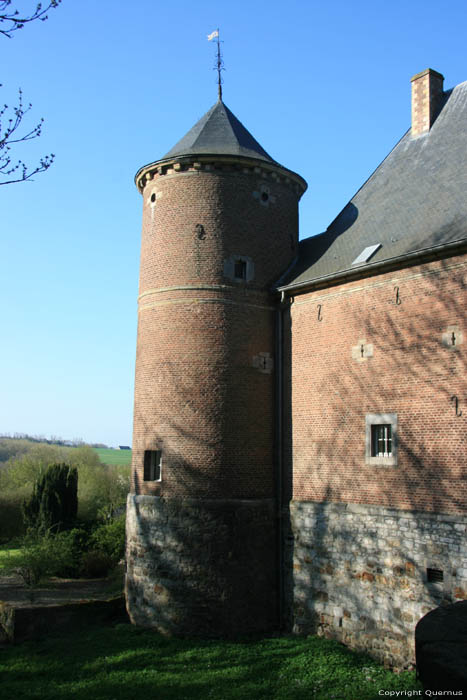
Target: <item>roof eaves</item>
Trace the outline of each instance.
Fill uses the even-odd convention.
[[[335,284],[373,275],[388,269],[400,268],[435,259],[447,257],[451,254],[461,253],[467,250],[467,238],[462,238],[447,244],[414,251],[408,254],[397,256],[366,265],[360,265],[356,268],[350,268],[333,273],[297,283],[276,287],[276,291],[280,293],[309,291],[316,287],[329,286]]]

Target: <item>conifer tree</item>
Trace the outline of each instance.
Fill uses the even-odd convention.
[[[77,495],[78,476],[77,469],[66,464],[51,464],[46,470],[36,481],[33,491],[32,496],[23,503],[23,516],[26,527],[42,533],[49,532],[57,532],[71,527],[76,518],[78,502]]]

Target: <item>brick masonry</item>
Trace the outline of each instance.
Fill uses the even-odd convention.
[[[277,165],[259,167],[234,156],[210,161],[202,160],[147,165],[138,183],[144,197],[135,392],[132,485],[127,514],[127,605],[132,621],[170,633],[213,636],[265,631],[278,628],[278,581],[286,571],[289,626],[299,633],[316,632],[336,637],[356,648],[366,649],[389,664],[402,667],[413,661],[412,634],[419,616],[444,601],[464,599],[467,594],[465,443],[467,403],[465,324],[467,260],[463,255],[364,277],[352,281],[298,294],[283,305],[284,348],[283,419],[283,502],[291,507],[284,519],[285,571],[278,566],[275,455],[275,385],[278,367],[275,355],[275,318],[280,303],[270,290],[297,255],[299,184]],[[390,417],[397,455],[368,458],[370,421]],[[144,481],[144,450],[161,451],[161,481]],[[427,568],[443,570],[443,585],[426,582]],[[237,262],[245,265],[245,279],[236,278]],[[414,85],[414,96],[425,99],[422,83]]]
[[[417,136],[428,132],[435,120],[441,106],[443,94],[443,85],[444,77],[439,73],[431,69],[427,69],[411,78],[412,88],[412,136]]]
[[[414,664],[414,626],[422,616],[439,605],[467,599],[467,516],[404,511],[368,505],[293,502],[291,506],[291,522],[294,539],[289,551],[289,574],[292,580],[289,592],[293,602],[294,632],[302,634],[316,633],[335,638],[356,649],[367,651],[388,665],[401,669]],[[431,583],[427,579],[427,568],[443,571],[443,581]]]
[[[160,168],[149,178],[143,178],[143,214],[133,444],[132,487],[127,514],[127,606],[132,621],[169,633],[229,636],[276,629],[278,625],[276,580],[277,570],[274,466],[274,322],[275,302],[270,287],[296,255],[298,236],[298,193],[288,176],[250,166],[240,158],[238,162],[178,163]],[[161,450],[161,481],[144,481],[144,450]],[[246,261],[246,279],[235,279],[235,259]]]
[[[289,465],[289,496],[295,500],[344,502],[380,505],[408,510],[466,514],[467,484],[465,478],[465,440],[467,413],[466,345],[459,331],[454,351],[445,343],[446,331],[452,327],[465,328],[467,301],[467,257],[458,257],[417,266],[297,296],[290,307],[290,325],[286,351],[288,380],[291,389],[287,441]],[[367,414],[397,414],[398,453],[396,466],[373,466],[365,461],[365,429]],[[364,353],[363,361],[355,358],[355,347],[363,340],[373,353]]]
[[[467,594],[466,542],[467,488],[465,477],[465,437],[467,413],[466,348],[461,330],[465,328],[467,261],[463,255],[296,296],[285,315],[288,320],[285,354],[289,405],[285,412],[288,471],[285,499],[291,499],[291,525],[294,537],[288,558],[294,584],[291,596],[295,631],[331,635],[354,647],[366,649],[389,664],[401,667],[414,661],[413,635],[416,622],[425,613],[445,601],[464,599]],[[378,458],[377,465],[366,459],[366,417],[376,414],[397,416],[397,460]],[[443,569],[443,586],[426,583],[426,568]]]
[[[177,172],[169,168],[146,183],[143,193],[143,216],[133,444],[133,491],[138,494],[230,497],[271,498],[273,494],[273,374],[261,371],[256,358],[274,355],[274,303],[269,287],[288,266],[296,253],[298,230],[298,196],[292,187],[263,171],[231,164],[199,169],[190,164]],[[225,261],[236,255],[251,259],[255,273],[251,279],[233,282],[225,273]],[[143,454],[146,449],[162,450],[162,482],[143,482]],[[266,208],[255,195],[266,181],[270,199]]]

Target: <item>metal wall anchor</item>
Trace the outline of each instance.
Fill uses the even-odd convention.
[[[462,412],[463,411],[459,410],[459,401],[457,396],[455,395],[454,394],[451,398],[451,401],[454,401],[455,405],[455,414],[457,417],[461,417],[462,416]]]

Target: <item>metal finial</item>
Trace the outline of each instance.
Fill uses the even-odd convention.
[[[218,73],[218,99],[222,102],[222,87],[223,79],[222,81],[221,71],[225,70],[223,58],[221,52],[220,43],[220,36],[219,27],[208,36],[208,40],[217,39],[217,54],[214,68]]]

